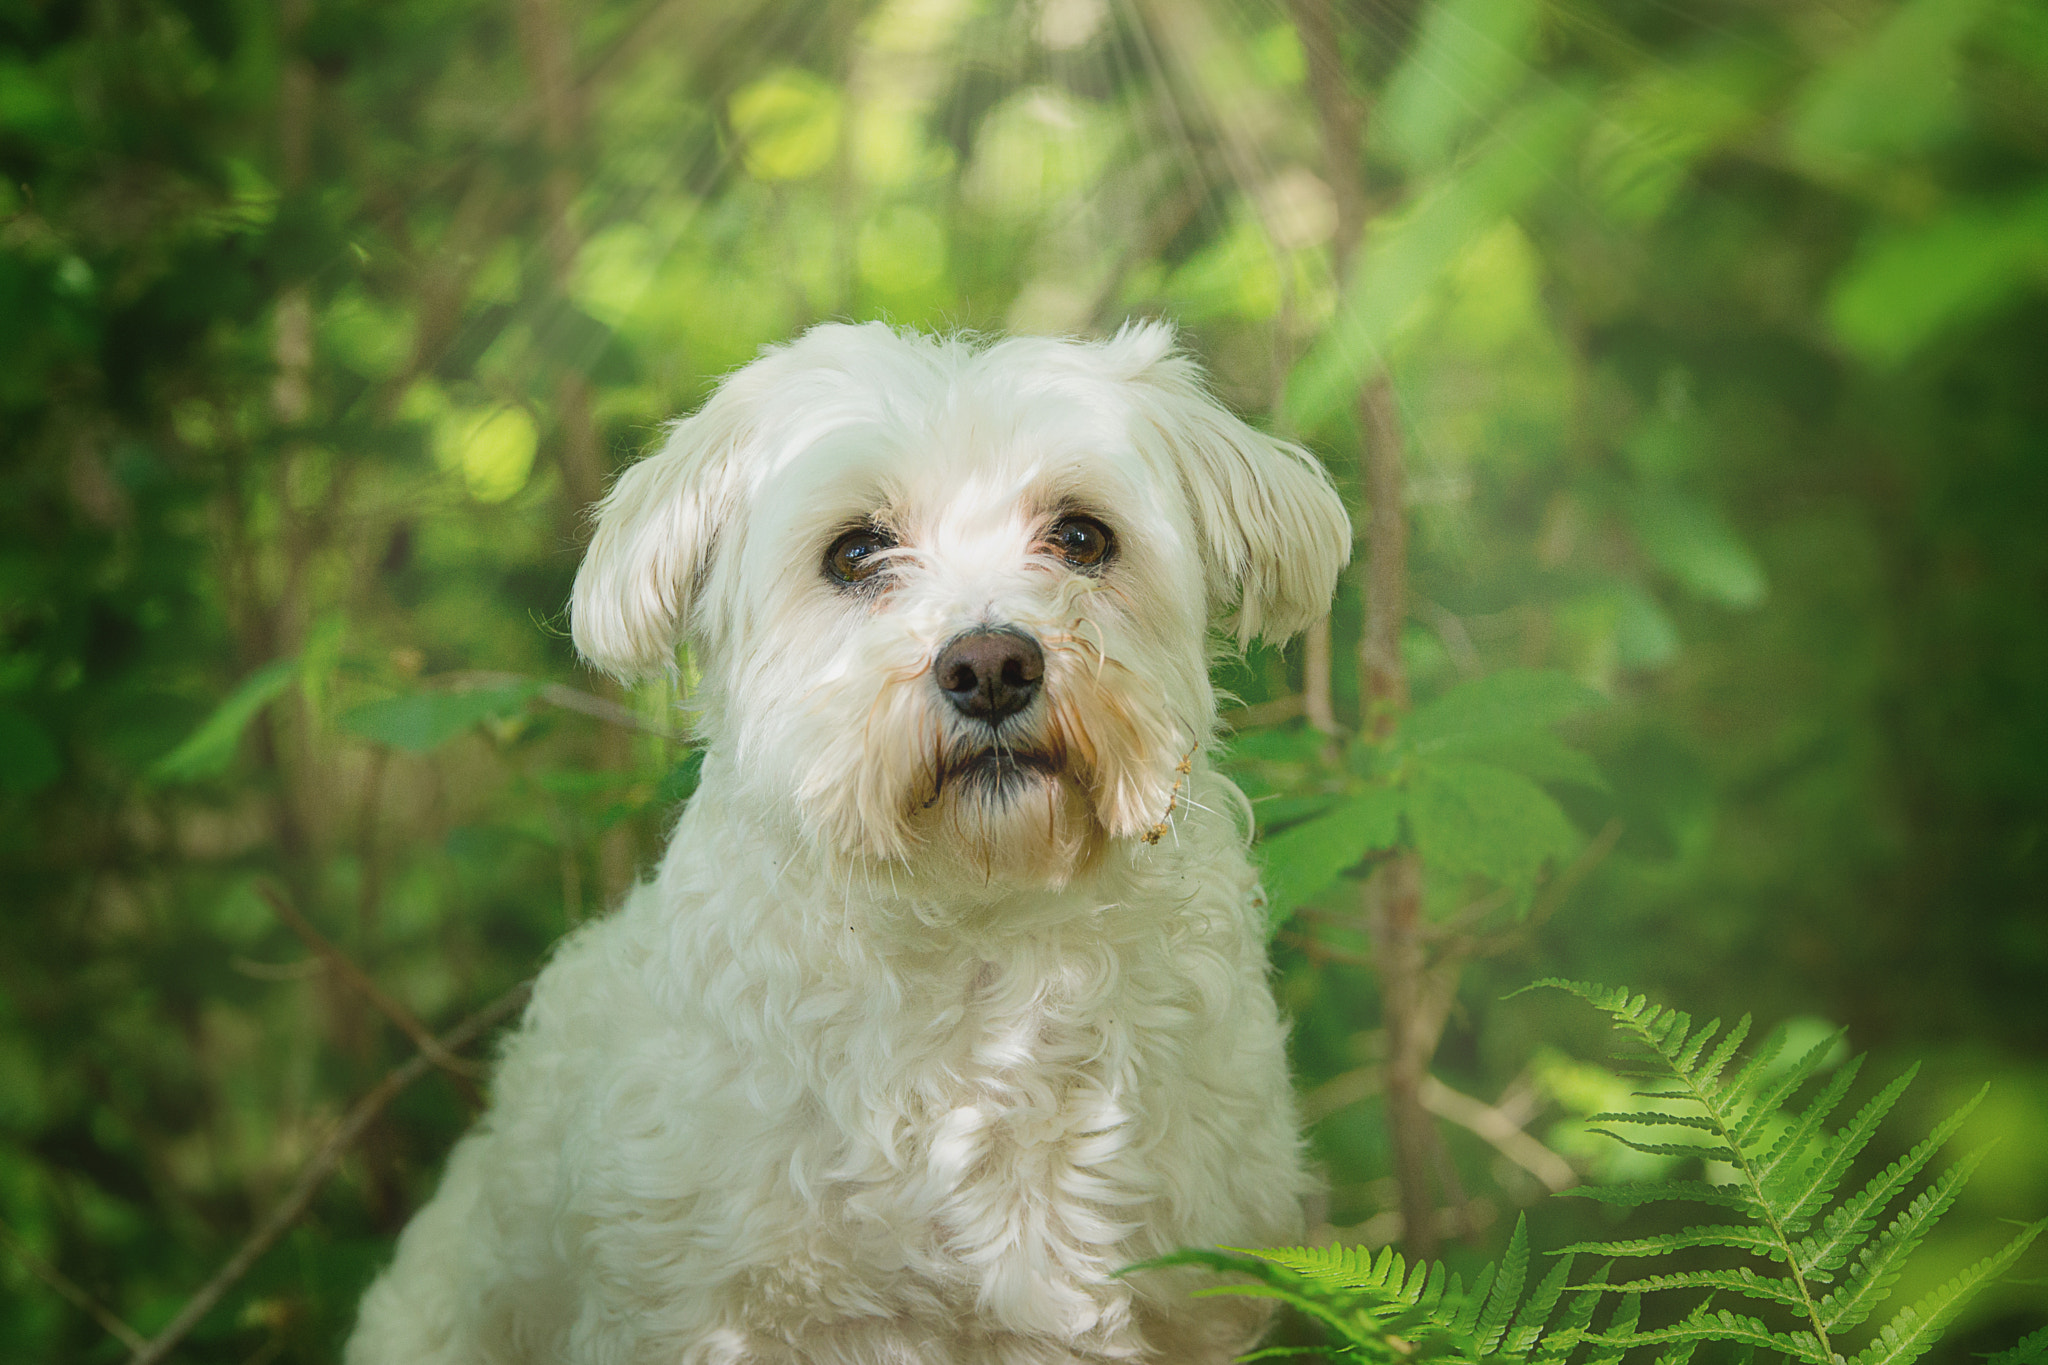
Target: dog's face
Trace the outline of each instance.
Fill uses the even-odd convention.
[[[1114,839],[1156,838],[1176,807],[1187,767],[1216,721],[1208,668],[1209,625],[1234,611],[1239,638],[1285,638],[1317,617],[1349,552],[1348,520],[1325,475],[1306,453],[1257,434],[1214,404],[1162,325],[1131,328],[1102,344],[1016,338],[982,348],[868,326],[823,325],[738,372],[652,456],[627,471],[604,503],[572,600],[575,641],[588,659],[624,678],[668,668],[685,634],[702,671],[703,736],[758,810],[786,812],[805,841],[843,857],[957,871],[985,880],[1062,882]]]

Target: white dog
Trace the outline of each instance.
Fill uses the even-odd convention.
[[[393,1267],[370,1289],[346,1357],[352,1365],[798,1365],[1035,1365],[1053,1362],[1222,1363],[1257,1336],[1263,1308],[1243,1297],[1189,1297],[1193,1272],[1116,1273],[1182,1245],[1266,1245],[1300,1238],[1304,1176],[1241,794],[1205,763],[1217,712],[1208,670],[1211,623],[1230,617],[1238,640],[1287,638],[1323,611],[1350,546],[1347,514],[1307,453],[1259,434],[1217,407],[1163,325],[1129,326],[1109,342],[941,340],[869,326],[824,325],[740,370],[606,497],[572,599],[575,642],[592,662],[624,678],[671,668],[683,638],[702,670],[703,779],[653,880],[561,945],[505,1051],[492,1110],[454,1152],[441,1190],[402,1235]]]

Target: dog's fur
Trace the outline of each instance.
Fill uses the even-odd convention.
[[[1239,641],[1286,638],[1319,616],[1349,549],[1348,519],[1326,476],[1304,451],[1258,434],[1216,406],[1162,324],[1131,326],[1107,342],[938,340],[871,324],[821,326],[739,371],[606,497],[572,599],[575,641],[592,662],[624,678],[670,668],[683,638],[701,670],[702,781],[653,880],[560,946],[505,1052],[492,1103],[364,1302],[349,1365],[799,1365],[1003,1365],[1119,1361],[1214,1365],[1246,1347],[1264,1320],[1254,1300],[1190,1296],[1186,1272],[1115,1272],[1184,1245],[1266,1245],[1300,1238],[1305,1183],[1241,795],[1203,757],[1217,718],[1208,668],[1211,625],[1229,621]],[[1043,687],[1026,709],[994,726],[948,705],[932,661],[960,633],[991,626],[1024,632],[1043,646]],[[894,537],[875,578],[849,588],[824,572],[834,538],[866,524]],[[1050,525],[1077,514],[1111,528],[1114,558],[1081,570],[1046,542]]]

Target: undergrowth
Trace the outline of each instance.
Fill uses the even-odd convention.
[[[1664,1201],[1703,1206],[1722,1216],[1676,1232],[1563,1247],[1533,1287],[1526,1223],[1518,1221],[1504,1257],[1480,1272],[1469,1290],[1440,1264],[1408,1263],[1398,1252],[1354,1247],[1188,1250],[1147,1265],[1202,1265],[1251,1277],[1203,1292],[1276,1298],[1321,1326],[1328,1342],[1322,1347],[1270,1347],[1242,1359],[1313,1356],[1346,1361],[1618,1365],[1626,1359],[1682,1365],[1704,1346],[1717,1358],[1851,1365],[1906,1365],[1926,1354],[1972,1297],[2008,1270],[2044,1229],[2048,1219],[2025,1225],[2008,1243],[1872,1328],[1869,1320],[1891,1295],[1909,1259],[1951,1206],[1982,1153],[1969,1155],[1932,1178],[1886,1219],[1984,1094],[1944,1118],[1923,1140],[1843,1197],[1842,1183],[1912,1079],[1911,1070],[1886,1085],[1837,1128],[1827,1126],[1862,1069],[1860,1055],[1821,1079],[1840,1033],[1788,1060],[1785,1030],[1773,1031],[1744,1057],[1750,1018],[1724,1031],[1718,1019],[1695,1028],[1689,1016],[1616,988],[1550,979],[1535,985],[1568,991],[1607,1014],[1639,1052],[1629,1062],[1646,1108],[1593,1116],[1608,1136],[1640,1152],[1698,1161],[1722,1177],[1592,1186],[1572,1192],[1623,1207]],[[1991,1365],[2048,1365],[2048,1327],[1992,1358]],[[1682,1254],[1702,1251],[1729,1264],[1697,1269]],[[1602,1258],[1589,1278],[1572,1274],[1583,1257]]]

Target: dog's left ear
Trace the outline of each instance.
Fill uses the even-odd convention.
[[[598,668],[626,682],[674,668],[676,648],[683,634],[693,628],[720,527],[732,525],[741,498],[734,464],[751,426],[751,411],[739,377],[729,381],[695,414],[673,425],[661,449],[625,470],[594,510],[595,531],[575,580],[571,601],[572,634],[579,652]]]
[[[1106,369],[1126,382],[1136,399],[1141,421],[1154,430],[1138,432],[1141,441],[1157,438],[1178,471],[1202,541],[1212,619],[1237,604],[1233,624],[1241,648],[1256,637],[1276,644],[1309,627],[1328,609],[1338,575],[1351,554],[1351,524],[1345,508],[1323,467],[1302,447],[1261,434],[1231,414],[1210,395],[1196,364],[1175,350],[1172,327],[1158,322],[1128,325],[1101,347]]]

